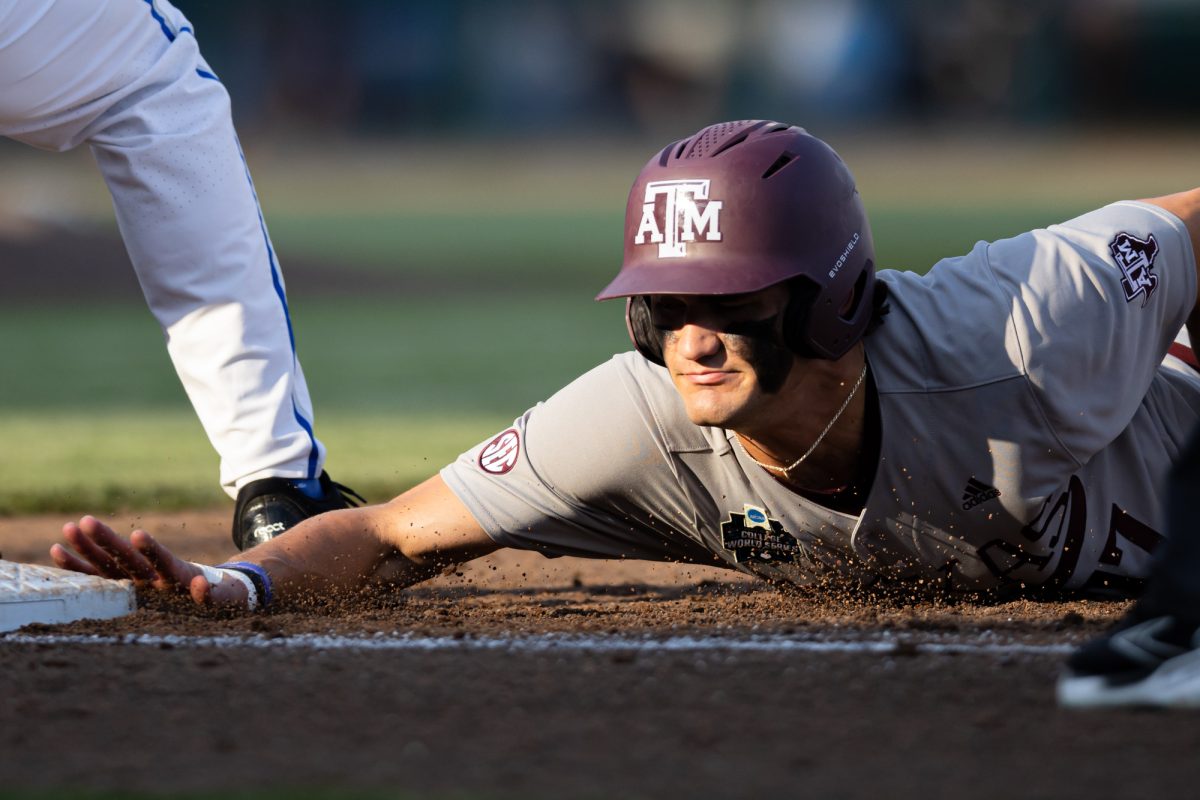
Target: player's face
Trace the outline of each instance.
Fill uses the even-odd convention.
[[[723,296],[664,295],[650,297],[651,318],[655,326],[664,332],[664,360],[693,424],[736,428],[784,386],[795,360],[793,353],[783,345],[780,335],[780,319],[788,300],[788,289],[780,285],[753,293]]]

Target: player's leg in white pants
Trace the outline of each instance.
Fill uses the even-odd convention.
[[[64,151],[86,142],[91,147],[112,195],[119,227],[149,306],[163,328],[175,368],[209,438],[221,457],[220,480],[228,493],[259,477],[314,478],[321,473],[325,450],[313,434],[311,402],[296,354],[282,275],[232,123],[228,93],[201,56],[189,23],[177,9],[160,0],[0,0],[0,134],[46,149]]]

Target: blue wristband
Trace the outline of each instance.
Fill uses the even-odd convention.
[[[220,569],[227,569],[236,571],[246,575],[254,585],[258,593],[261,608],[265,608],[271,604],[273,596],[271,581],[267,573],[260,565],[247,562],[228,562],[216,566]]]

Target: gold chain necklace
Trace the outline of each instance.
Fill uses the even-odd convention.
[[[785,476],[801,464],[813,453],[846,410],[857,393],[866,376],[868,367],[865,361],[862,370],[850,393],[832,418],[806,452],[789,465],[784,467],[763,463],[750,454],[741,440],[740,435],[735,432],[735,440],[747,457],[760,467]]]

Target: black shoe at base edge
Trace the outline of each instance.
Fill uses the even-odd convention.
[[[1107,634],[1083,645],[1070,656],[1057,686],[1057,698],[1060,706],[1076,709],[1133,706],[1200,708],[1200,619],[1153,612],[1138,604]]]
[[[247,484],[239,490],[235,506],[231,537],[239,550],[249,549],[271,539],[306,519],[324,512],[352,507],[365,503],[364,499],[351,489],[335,482],[323,471],[319,478],[322,496],[314,499],[299,489],[291,479],[273,477],[257,480]]]

